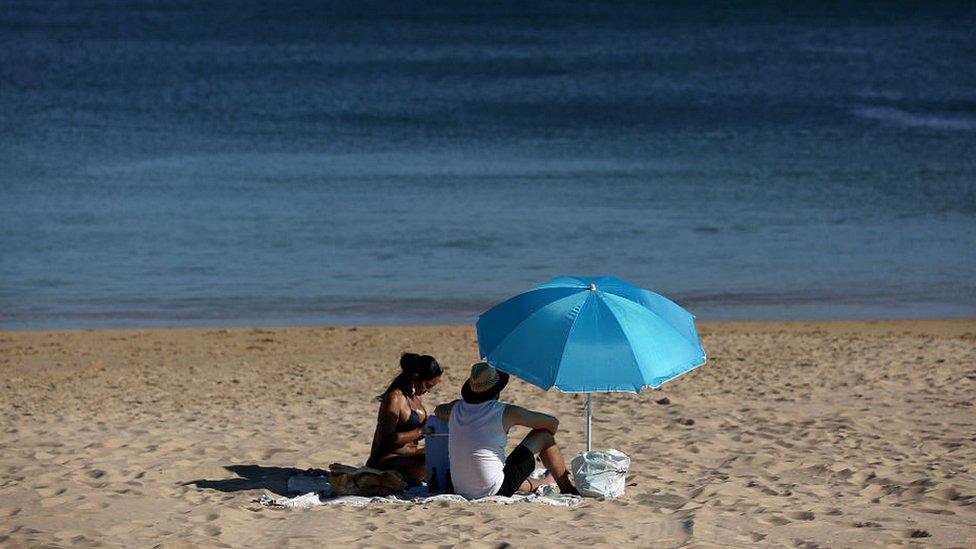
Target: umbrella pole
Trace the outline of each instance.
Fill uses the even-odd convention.
[[[591,451],[591,447],[592,415],[592,393],[587,393],[586,409],[587,413],[587,431],[586,442],[587,452]]]

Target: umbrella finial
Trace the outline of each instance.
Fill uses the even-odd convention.
[[[591,283],[589,287],[589,290],[592,291],[596,291],[597,289],[597,287],[595,283]]]

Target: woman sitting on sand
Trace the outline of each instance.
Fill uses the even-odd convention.
[[[401,372],[379,398],[380,402],[377,424],[373,439],[370,457],[366,466],[384,470],[395,470],[415,479],[423,481],[425,474],[425,452],[417,444],[423,437],[423,428],[428,416],[421,397],[439,382],[442,374],[440,366],[432,356],[404,353],[400,360]]]

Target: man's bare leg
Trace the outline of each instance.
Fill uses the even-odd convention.
[[[569,478],[569,472],[566,467],[564,460],[552,433],[539,429],[534,429],[528,433],[521,443],[535,455],[539,457],[548,470],[550,476],[559,487],[561,493],[574,494],[579,494]],[[522,484],[521,489],[533,490],[532,484],[527,481]]]

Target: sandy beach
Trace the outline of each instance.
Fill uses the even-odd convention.
[[[0,333],[3,429],[0,435],[0,544],[74,546],[96,545],[159,546],[421,545],[530,546],[550,544],[672,546],[817,546],[924,545],[956,547],[976,546],[976,320],[935,321],[740,323],[700,325],[709,364],[653,392],[596,396],[594,445],[621,449],[634,459],[626,496],[617,501],[586,500],[574,510],[527,504],[507,506],[446,505],[284,510],[263,507],[254,502],[260,495],[281,493],[290,470],[366,461],[376,411],[374,396],[393,378],[401,351],[432,353],[446,369],[446,377],[427,399],[427,407],[454,398],[478,350],[471,326],[250,329],[163,329]],[[542,391],[514,379],[505,400],[559,414],[563,424],[557,437],[569,458],[584,446],[583,397]]]

